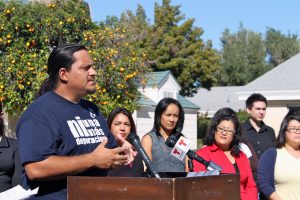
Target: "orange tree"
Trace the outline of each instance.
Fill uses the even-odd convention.
[[[139,50],[133,50],[134,45],[130,45],[124,30],[101,27],[91,22],[86,4],[79,0],[69,0],[53,1],[49,4],[37,3],[33,3],[23,4],[18,1],[11,1],[5,2],[0,0],[0,102],[3,103],[5,110],[11,115],[19,114],[33,101],[38,90],[43,80],[47,77],[46,70],[47,57],[53,47],[66,42],[73,43],[82,43],[88,47],[96,63],[105,65],[105,71],[99,70],[99,81],[97,93],[89,97],[97,103],[105,114],[115,106],[124,106],[132,110],[136,107],[137,96],[137,90],[134,83],[136,79],[144,65]]]
[[[94,60],[98,69],[98,76],[97,80],[98,84],[96,93],[90,96],[90,100],[98,104],[100,109],[105,116],[113,109],[117,107],[124,107],[131,111],[135,110],[138,106],[139,93],[138,90],[139,84],[146,81],[146,76],[150,70],[147,60],[146,54],[138,47],[136,41],[132,39],[130,34],[127,34],[126,30],[119,26],[100,26],[96,29],[84,32],[84,44],[91,47],[90,53]]]

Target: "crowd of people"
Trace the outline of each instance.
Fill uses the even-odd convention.
[[[38,193],[29,199],[67,199],[67,176],[73,175],[82,176],[98,176],[141,177],[148,173],[142,158],[127,140],[130,134],[137,135],[136,127],[131,113],[126,108],[115,108],[105,119],[99,111],[96,105],[84,99],[85,96],[96,91],[96,72],[93,65],[93,61],[85,47],[78,44],[66,44],[54,48],[49,56],[47,72],[49,76],[44,82],[35,101],[29,105],[20,118],[16,128],[17,140],[5,136],[3,114],[1,104],[0,129],[0,193],[20,184],[24,189],[34,189],[39,186]],[[212,161],[222,168],[221,174],[239,174],[240,180],[240,196],[242,200],[268,199],[277,200],[293,200],[300,199],[300,176],[298,172],[300,168],[300,111],[290,110],[283,120],[277,138],[274,130],[263,122],[266,113],[267,101],[265,97],[260,94],[252,94],[246,101],[246,108],[249,118],[245,123],[241,124],[235,112],[230,108],[220,108],[212,118],[203,141],[204,146],[197,150],[197,155],[208,161]],[[183,160],[176,159],[171,153],[172,147],[166,146],[166,140],[171,136],[177,136],[182,134],[185,116],[184,109],[177,99],[169,98],[162,98],[155,108],[153,128],[145,133],[141,140],[142,146],[152,163],[154,168],[159,172],[189,172],[189,159],[186,155]],[[206,171],[207,167],[193,159],[194,171]]]

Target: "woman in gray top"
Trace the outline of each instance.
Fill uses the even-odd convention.
[[[155,109],[154,124],[152,130],[143,137],[141,142],[143,147],[151,160],[153,161],[153,165],[158,172],[183,172],[188,171],[187,166],[187,157],[184,162],[179,160],[171,155],[172,148],[167,146],[165,142],[168,137],[173,134],[178,134],[182,132],[184,121],[184,111],[180,103],[176,100],[172,98],[163,98],[158,104]]]

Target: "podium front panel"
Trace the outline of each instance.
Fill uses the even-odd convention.
[[[138,178],[104,177],[89,177],[69,176],[68,179],[68,200],[80,200],[84,199],[93,200],[152,200],[173,200],[173,179],[162,179],[162,180],[151,178]]]
[[[180,200],[236,200],[240,200],[240,191],[239,176],[235,174],[228,174],[224,175],[212,176],[207,176],[188,178],[177,178],[175,181],[175,198],[173,199]]]
[[[102,177],[94,177],[72,176],[68,177],[68,200],[83,200],[81,199],[95,200],[173,200],[240,200],[240,193],[239,176],[235,174],[230,175],[206,176],[199,177],[181,178],[164,178],[160,180],[153,178],[142,178]]]

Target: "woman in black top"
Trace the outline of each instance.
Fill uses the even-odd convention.
[[[120,134],[124,139],[128,139],[127,138],[130,132],[131,133],[136,134],[136,128],[131,114],[127,109],[123,108],[115,108],[109,115],[107,119],[107,122],[108,126],[115,138],[118,137],[115,135]],[[109,176],[126,177],[141,177],[144,171],[144,166],[141,158],[138,154],[134,160],[131,164],[116,168],[109,171]]]
[[[21,170],[19,154],[17,145],[17,141],[15,139],[9,138],[4,135],[4,124],[2,108],[2,104],[0,102],[0,192],[6,191],[7,190],[19,184],[20,184],[21,176]]]

